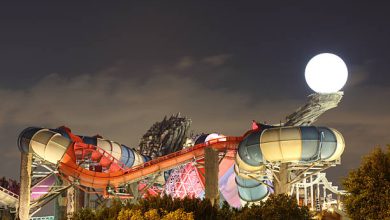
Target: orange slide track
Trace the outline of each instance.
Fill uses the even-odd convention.
[[[60,172],[64,177],[73,182],[78,182],[80,185],[97,189],[106,189],[107,186],[116,187],[120,186],[122,184],[134,182],[145,178],[151,175],[171,169],[185,163],[200,159],[205,155],[205,148],[209,147],[217,151],[222,151],[237,150],[238,144],[242,141],[243,137],[224,137],[222,138],[214,139],[204,143],[172,153],[127,169],[119,169],[113,172],[107,172],[109,173],[91,171],[80,166],[76,162],[74,147],[69,147],[60,162],[58,168]]]

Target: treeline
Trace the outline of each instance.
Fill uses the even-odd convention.
[[[0,186],[14,193],[19,195],[20,189],[20,185],[16,180],[10,179],[7,180],[7,178],[3,176],[4,177],[0,178]]]
[[[348,192],[343,201],[349,216],[353,219],[390,219],[390,145],[387,145],[387,149],[383,150],[380,148],[376,148],[369,154],[364,157],[359,167],[349,172],[348,176],[343,181],[343,185]]]
[[[246,206],[240,209],[232,208],[225,202],[221,207],[213,206],[209,200],[205,199],[190,198],[178,199],[174,199],[168,196],[158,197],[151,197],[140,200],[137,204],[123,203],[119,200],[114,200],[109,207],[104,206],[100,207],[95,210],[89,209],[82,209],[74,214],[73,220],[111,219],[126,220],[145,220],[156,219],[171,220],[176,219],[193,220],[243,220],[252,219],[261,220],[265,219],[270,220],[277,219],[290,220],[301,220],[311,219],[312,217],[307,206],[299,207],[296,200],[286,195],[272,195],[269,199],[259,205]]]

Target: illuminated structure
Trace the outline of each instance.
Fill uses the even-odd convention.
[[[345,146],[344,139],[338,131],[332,128],[309,126],[324,112],[337,106],[342,97],[342,92],[332,91],[331,87],[327,94],[312,94],[305,105],[289,116],[284,124],[269,125],[253,123],[252,129],[241,136],[229,137],[218,134],[209,134],[201,135],[191,141],[185,141],[189,124],[182,120],[182,126],[174,126],[176,130],[170,133],[177,138],[160,138],[168,132],[160,131],[150,133],[159,140],[141,148],[143,155],[137,150],[99,136],[90,137],[73,134],[70,129],[63,127],[52,129],[31,127],[24,130],[19,136],[18,145],[22,155],[21,188],[19,207],[16,199],[9,199],[9,206],[18,207],[20,219],[26,219],[49,201],[57,197],[59,205],[66,206],[68,216],[78,206],[83,206],[85,199],[82,192],[92,193],[104,198],[138,199],[144,196],[166,193],[174,197],[190,196],[203,198],[207,197],[217,202],[219,196],[232,206],[239,207],[247,203],[251,204],[266,200],[271,193],[287,193],[295,196],[299,202],[315,207],[314,202],[326,204],[326,189],[339,195],[343,193],[329,183],[322,171],[339,163]],[[187,145],[184,149],[176,144]],[[321,202],[320,189],[324,195]]]
[[[199,179],[200,176],[198,168],[191,163],[187,163],[187,164],[174,169],[173,170],[170,175],[166,182],[164,192],[169,195],[176,198],[183,198],[187,196],[200,198],[204,197],[204,186],[203,182]]]

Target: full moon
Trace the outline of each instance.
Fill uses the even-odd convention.
[[[333,93],[339,91],[344,86],[346,82],[348,77],[348,73],[347,66],[341,58],[336,55],[329,53],[323,53],[315,56],[309,61],[306,67],[305,72],[305,78],[307,83],[311,89],[318,93]]]

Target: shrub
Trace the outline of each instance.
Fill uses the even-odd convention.
[[[118,200],[112,201],[110,207],[103,206],[94,211],[90,209],[83,209],[74,214],[73,220],[96,219],[100,220],[107,219],[132,220],[177,220],[181,219],[188,220],[197,219],[238,220],[257,219],[255,220],[270,219],[287,219],[302,220],[311,219],[308,207],[299,207],[296,200],[286,195],[273,195],[265,202],[263,202],[259,205],[246,206],[241,209],[231,208],[226,201],[223,203],[222,207],[212,206],[210,201],[206,199],[203,200],[195,198],[174,199],[168,196],[158,197],[150,197],[146,199],[139,200],[138,204],[133,204],[129,203],[125,204]]]

